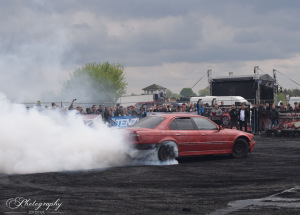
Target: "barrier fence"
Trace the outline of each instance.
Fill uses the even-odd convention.
[[[253,133],[257,133],[265,131],[269,128],[270,123],[269,110],[263,110],[259,111],[251,105],[254,104],[255,99],[247,99],[247,103],[246,108],[250,116],[247,122],[247,130]],[[279,117],[276,129],[279,131],[284,129],[297,130],[300,132],[300,111],[279,111]],[[229,128],[231,119],[229,113],[233,104],[235,104],[238,110],[242,108],[241,103],[233,99],[229,100],[223,100],[224,105],[220,105],[222,101],[217,99],[219,106],[222,111],[221,122],[225,128]],[[139,117],[133,116],[122,116],[118,117],[109,117],[108,122],[112,126],[120,128],[125,128],[133,124],[139,120]],[[166,102],[161,105],[173,105],[173,112],[147,112],[147,116],[151,116],[156,115],[177,113],[196,115],[198,112],[174,112],[177,104],[173,102],[171,103]],[[84,108],[88,107],[92,107],[92,105],[103,105],[103,110],[107,107],[115,106],[115,102],[93,103],[83,103],[76,101],[74,103],[75,107],[81,104]],[[210,114],[213,107],[211,102],[207,102],[208,106],[205,107],[202,115],[210,119],[212,118]],[[86,124],[90,124],[93,120],[97,119],[101,119],[103,115],[96,115],[93,118],[92,115],[83,115],[84,120]],[[54,102],[59,106],[65,107],[66,108],[70,106],[70,102]],[[52,102],[41,102],[42,107],[46,106],[51,107]],[[23,103],[28,107],[32,107],[36,105],[36,103],[31,102],[27,103]],[[191,104],[187,103],[184,105],[189,108]],[[268,101],[263,101],[264,106]],[[270,107],[272,105],[270,102]]]

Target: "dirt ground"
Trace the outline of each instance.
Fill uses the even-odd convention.
[[[243,159],[233,159],[227,155],[207,157],[203,156],[178,159],[179,164],[167,166],[136,166],[76,172],[61,172],[23,175],[0,175],[0,214],[26,214],[33,213],[33,207],[11,209],[6,206],[7,200],[11,198],[21,197],[38,202],[54,202],[58,199],[62,204],[58,210],[40,208],[35,214],[174,214],[273,214],[300,214],[300,141],[295,139],[287,139],[275,138],[269,139],[256,137],[256,145],[253,152]]]

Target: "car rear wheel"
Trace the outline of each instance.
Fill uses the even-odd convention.
[[[246,157],[249,151],[249,147],[248,142],[244,139],[237,139],[234,144],[232,149],[232,153],[230,155],[234,158],[241,158]]]
[[[174,160],[177,156],[178,158],[178,149],[176,143],[169,141],[171,142],[166,142],[161,144],[158,150],[158,156],[159,160],[163,162],[165,161],[169,161]]]

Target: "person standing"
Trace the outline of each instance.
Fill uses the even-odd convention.
[[[235,125],[237,130],[239,130],[238,119],[238,110],[236,109],[234,104],[233,104],[229,113],[231,119],[230,120],[230,129],[232,129],[233,125]]]
[[[274,124],[274,128],[277,129],[277,122],[279,118],[279,111],[276,109],[275,104],[273,104],[269,114],[270,120],[269,130],[270,128],[271,130]]]
[[[197,103],[197,115],[202,115],[202,104],[201,100],[203,99],[199,99]]]
[[[245,132],[247,132],[247,122],[249,118],[249,114],[250,115],[247,109],[246,109],[244,104],[243,104],[241,109],[239,111],[239,122],[240,130],[243,131],[243,125],[245,128]]]
[[[221,124],[221,122],[222,110],[217,106],[219,105],[215,105],[215,106],[211,111],[211,115],[210,113],[212,121],[219,125]]]

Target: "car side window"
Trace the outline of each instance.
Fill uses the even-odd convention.
[[[175,118],[169,125],[170,130],[178,130],[178,127],[176,123]]]
[[[196,125],[198,130],[218,130],[217,126],[208,120],[204,118],[197,117],[193,117],[193,119]]]
[[[189,118],[177,118],[176,121],[178,128],[178,130],[195,130],[195,128],[191,119]]]

